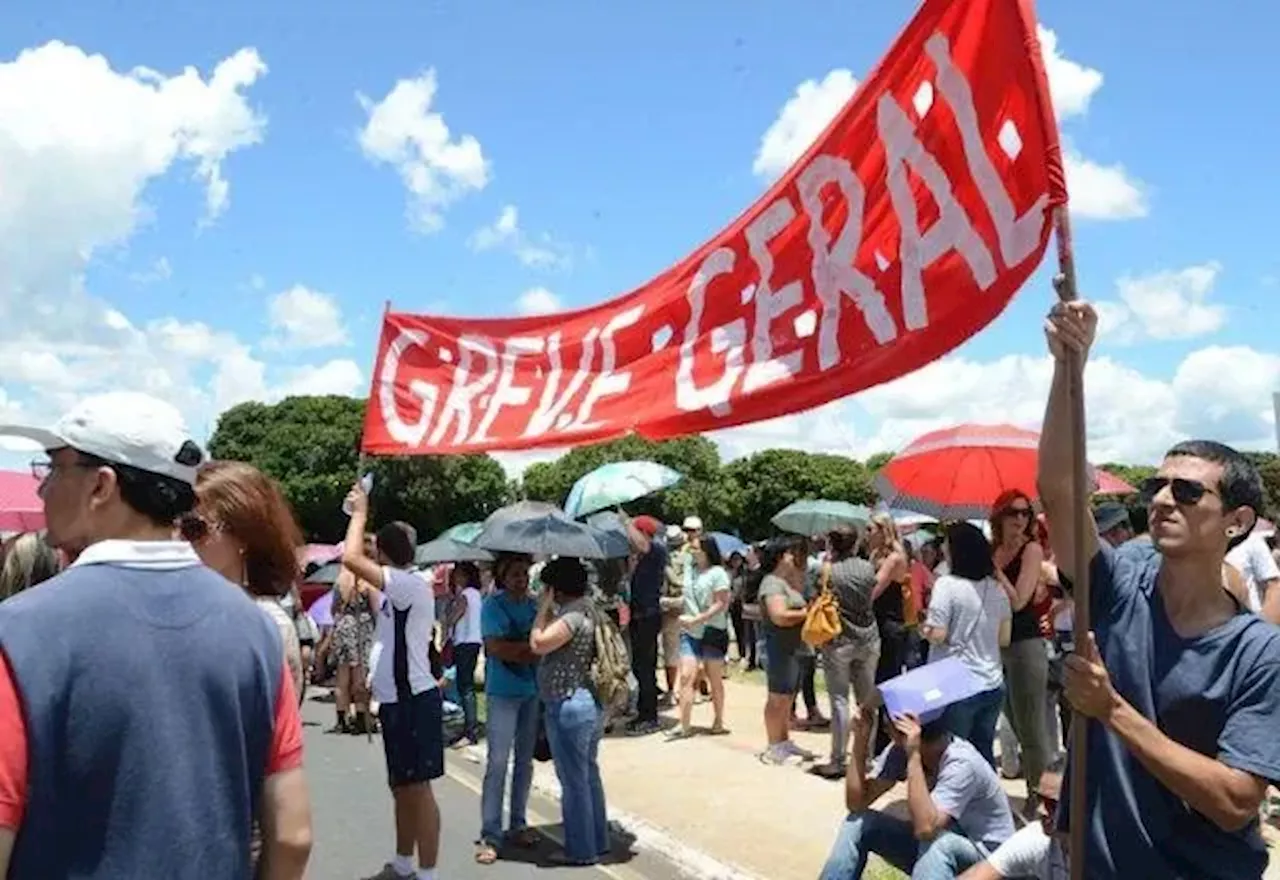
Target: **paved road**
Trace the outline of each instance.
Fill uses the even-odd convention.
[[[376,736],[370,744],[364,737],[324,734],[332,719],[332,705],[308,699],[303,709],[308,777],[311,789],[315,838],[308,880],[353,880],[375,873],[392,856],[394,844],[390,798],[386,788],[382,745]],[[535,852],[502,854],[521,861],[502,861],[484,868],[473,862],[473,844],[479,824],[479,795],[482,767],[455,753],[449,754],[448,775],[434,786],[442,817],[442,849],[439,870],[441,880],[484,877],[499,880],[536,877],[551,880],[684,880],[679,871],[653,854],[632,852],[626,841],[615,841],[615,854],[608,864],[594,869],[549,867],[547,856],[559,847],[549,839]],[[559,804],[535,795],[530,804],[530,822],[558,842]]]

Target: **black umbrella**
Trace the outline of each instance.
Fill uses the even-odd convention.
[[[333,561],[325,564],[316,569],[309,575],[304,578],[304,583],[334,585],[343,570],[343,564],[339,561]]]
[[[431,565],[441,563],[466,562],[489,562],[495,558],[488,550],[444,536],[442,536],[416,547],[415,560],[416,565]]]
[[[475,545],[494,552],[522,553],[537,556],[564,556],[593,559],[611,558],[628,552],[618,553],[616,543],[604,533],[590,525],[572,520],[559,508],[547,503],[524,501],[498,510],[485,521],[482,532],[474,541]]]
[[[619,558],[628,556],[632,551],[631,543],[626,527],[622,522],[617,513],[609,511],[592,514],[586,519],[587,524],[601,532],[601,539],[603,548],[606,552],[606,558]]]

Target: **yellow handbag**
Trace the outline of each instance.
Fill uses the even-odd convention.
[[[820,592],[811,604],[802,627],[801,635],[804,642],[814,648],[823,647],[841,633],[842,627],[839,615],[838,601],[830,589],[831,563],[825,563],[822,569]]]

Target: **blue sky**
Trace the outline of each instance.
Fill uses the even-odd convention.
[[[840,104],[841,68],[861,79],[916,8],[899,0],[876,3],[382,3],[371,13],[350,4],[190,4],[180,13],[153,1],[92,4],[54,1],[36,15],[14,3],[0,8],[0,222],[15,269],[0,272],[0,303],[23,314],[0,330],[0,388],[13,414],[39,419],[108,381],[167,391],[202,431],[226,402],[294,390],[366,390],[378,315],[388,298],[400,309],[498,315],[539,306],[592,304],[636,286],[708,237],[759,195],[768,177],[752,171],[763,137],[806,80],[830,109]],[[1038,7],[1064,65],[1054,83],[1067,144],[1088,169],[1072,178],[1081,285],[1105,305],[1106,330],[1090,380],[1094,457],[1152,458],[1164,442],[1202,432],[1245,445],[1274,444],[1268,391],[1280,384],[1274,316],[1280,260],[1265,243],[1280,185],[1271,156],[1280,120],[1247,96],[1266,91],[1275,12],[1258,1],[1221,16],[1185,1],[1136,0],[1108,8],[1048,0]],[[774,444],[867,453],[952,420],[1036,420],[1046,379],[1038,321],[1051,296],[1042,272],[997,322],[944,365],[815,413],[720,436],[728,456]],[[360,138],[372,106],[430,69],[438,86],[428,111],[442,116],[453,144],[470,136],[486,164],[432,210],[439,228],[425,232],[401,176]],[[153,91],[192,65],[186,88],[114,103],[98,96],[139,65],[154,70]],[[246,74],[240,88],[207,86],[220,61]],[[225,180],[228,198],[210,218],[210,179]],[[517,224],[478,245],[509,205]],[[35,180],[7,206],[4,179]],[[50,40],[105,59],[109,72],[70,49],[51,53]],[[83,116],[120,106],[100,119],[101,136]],[[29,293],[51,311],[32,318]],[[3,98],[4,82],[27,97]],[[1221,391],[1229,370],[1245,374]]]

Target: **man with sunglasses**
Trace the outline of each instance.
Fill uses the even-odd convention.
[[[1096,333],[1097,314],[1090,304],[1075,302],[1055,306],[1046,322],[1046,334],[1055,365],[1039,449],[1039,489],[1064,587],[1069,583],[1079,541],[1089,562],[1091,634],[1066,661],[1065,690],[1075,711],[1089,719],[1085,852],[1070,855],[1083,860],[1087,877],[1236,878],[1261,878],[1268,863],[1267,850],[1259,831],[1258,811],[1268,785],[1280,779],[1280,629],[1249,612],[1228,590],[1223,578],[1225,555],[1251,532],[1264,502],[1258,471],[1237,451],[1213,441],[1188,441],[1169,449],[1156,475],[1142,484],[1141,495],[1147,506],[1152,548],[1108,546],[1092,527],[1080,534],[1075,521],[1069,358],[1086,358]],[[1071,811],[1065,803],[1058,811],[1059,830],[1064,830]]]
[[[245,592],[202,564],[189,543],[174,539],[174,521],[194,508],[196,473],[204,457],[175,409],[146,395],[119,393],[85,399],[50,430],[3,425],[0,434],[35,440],[49,457],[36,465],[50,542],[75,561],[62,574],[0,605],[0,876],[14,880],[164,878],[302,878],[311,846],[310,806],[302,764],[302,737],[294,683],[284,663],[280,631]],[[261,827],[262,851],[254,871],[250,844],[254,823]]]

